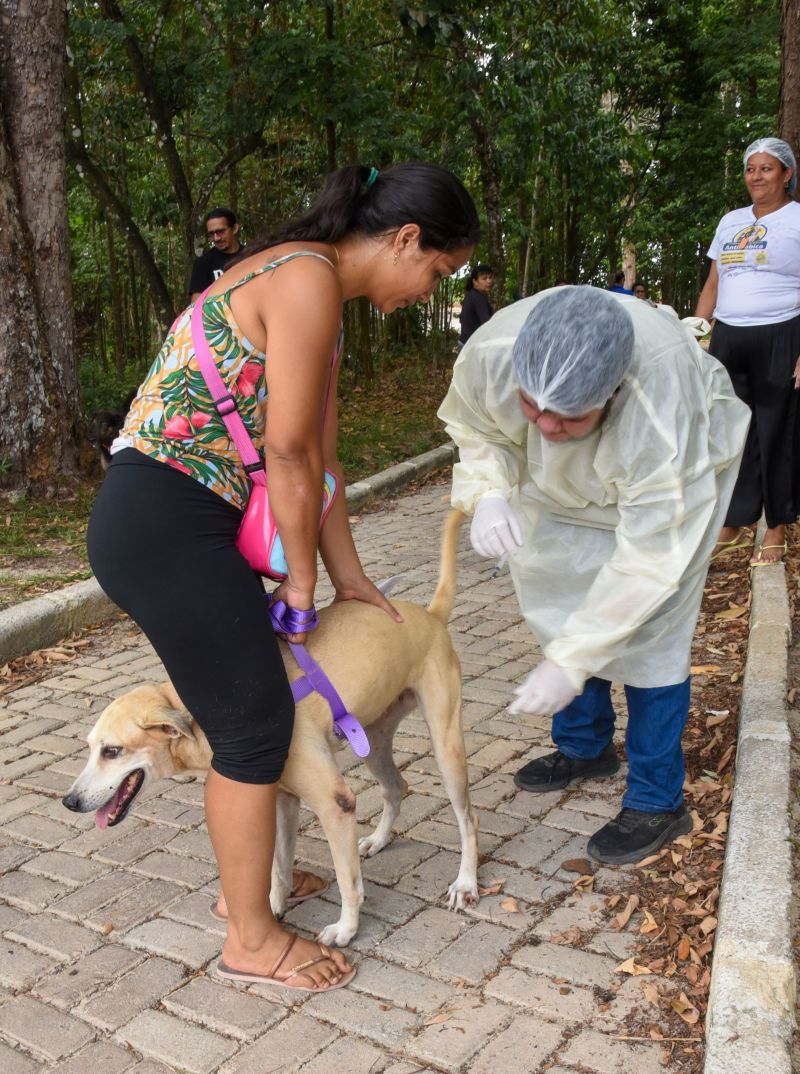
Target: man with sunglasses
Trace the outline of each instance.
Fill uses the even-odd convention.
[[[190,298],[192,302],[215,280],[221,276],[232,259],[237,256],[244,247],[238,240],[239,225],[235,214],[229,208],[215,207],[207,214],[205,220],[206,233],[211,245],[210,249],[194,260],[189,287]]]
[[[509,305],[474,333],[456,361],[450,390],[439,412],[460,452],[453,476],[452,504],[473,516],[470,538],[478,554],[509,564],[521,609],[545,656],[516,689],[510,713],[552,718],[553,752],[530,760],[515,776],[517,786],[534,793],[562,790],[583,779],[612,776],[620,767],[613,741],[615,717],[610,695],[612,680],[624,684],[628,710],[626,749],[629,768],[621,812],[590,838],[589,856],[606,863],[636,862],[692,827],[682,796],[684,765],[680,738],[688,715],[690,651],[711,553],[734,486],[750,416],[720,363],[704,353],[673,311],[597,288],[561,286]]]

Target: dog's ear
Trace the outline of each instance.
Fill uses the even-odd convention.
[[[196,736],[194,732],[194,722],[192,718],[187,712],[165,707],[160,707],[148,713],[141,723],[142,728],[148,731],[162,731],[167,737],[175,739],[184,737],[194,740]]]

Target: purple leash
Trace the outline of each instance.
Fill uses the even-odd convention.
[[[291,684],[292,694],[296,704],[314,691],[326,700],[332,712],[335,734],[340,738],[347,738],[355,753],[361,758],[370,754],[370,745],[363,727],[354,715],[348,711],[341,698],[326,674],[302,644],[287,642],[292,653],[304,676]],[[283,601],[273,599],[272,594],[267,594],[272,625],[275,632],[283,634],[307,632],[317,628],[319,618],[315,608],[299,611],[290,607]]]

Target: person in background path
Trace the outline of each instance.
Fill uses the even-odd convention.
[[[693,826],[683,803],[684,763],[680,740],[689,709],[691,645],[712,550],[734,483],[750,417],[720,363],[707,357],[673,311],[593,287],[552,288],[502,309],[472,337],[455,362],[451,387],[438,413],[460,452],[453,474],[452,505],[474,516],[469,537],[476,552],[496,560],[508,557],[518,600],[546,658],[519,685],[510,712],[553,717],[552,736],[557,750],[527,763],[514,777],[518,786],[534,793],[562,790],[577,780],[612,775],[620,765],[613,743],[615,717],[610,695],[612,680],[624,683],[628,709],[626,743],[629,771],[621,812],[592,836],[587,850],[596,861],[634,863]]]
[[[653,307],[659,305],[649,297],[646,285],[641,280],[636,280],[632,287],[632,292],[635,297],[646,302]]]
[[[494,283],[494,277],[493,268],[486,264],[478,264],[473,269],[467,282],[465,294],[460,317],[460,330],[458,344],[460,350],[473,333],[493,315],[493,309],[488,296]]]
[[[625,272],[621,269],[615,269],[609,275],[609,282],[606,289],[612,292],[627,295],[633,295],[633,291],[625,286]]]
[[[750,559],[753,567],[779,563],[786,552],[785,524],[794,522],[800,512],[800,257],[800,205],[791,198],[796,185],[796,161],[789,144],[777,138],[759,138],[744,152],[744,180],[753,203],[723,216],[707,253],[713,262],[696,308],[696,317],[716,320],[708,350],[726,367],[738,396],[752,409],[752,421],[738,479],[717,546],[716,556],[749,542],[750,534],[742,528],[754,526],[764,511],[767,527],[763,542]]]
[[[212,245],[210,249],[194,260],[189,287],[191,303],[212,283],[222,275],[228,265],[241,251],[244,245],[238,240],[239,224],[232,210],[222,207],[213,208],[206,216],[205,221],[206,234]]]

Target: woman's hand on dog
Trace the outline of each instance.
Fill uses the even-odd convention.
[[[385,612],[398,623],[404,622],[402,616],[387,599],[381,590],[377,588],[373,582],[362,573],[359,577],[337,586],[334,603],[349,600],[358,600],[376,606]]]
[[[310,592],[306,589],[294,586],[286,578],[272,594],[274,600],[281,600],[289,607],[298,611],[306,611],[312,608],[314,603],[314,592],[312,588]],[[280,635],[290,642],[297,644],[304,644],[309,632],[285,633]]]

